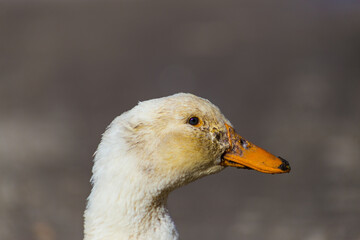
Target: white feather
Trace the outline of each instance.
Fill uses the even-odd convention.
[[[209,129],[216,123],[218,129],[223,130],[225,122],[230,124],[215,106],[208,101],[190,94],[177,94],[169,97],[140,102],[136,107],[114,119],[105,132],[95,154],[93,170],[93,175],[91,179],[93,186],[85,213],[84,240],[152,239],[161,240],[169,240],[178,239],[178,234],[166,207],[167,196],[171,190],[195,180],[200,177],[220,171],[224,168],[219,165],[221,152],[226,146],[216,146],[220,149],[211,156],[192,156],[192,151],[182,150],[183,146],[187,146],[187,142],[177,142],[176,134],[192,134],[195,128],[186,123],[186,119],[193,114],[208,117]],[[211,134],[206,141],[215,144],[215,140]],[[167,149],[179,154],[167,153]],[[167,159],[169,154],[172,160]],[[171,150],[162,145],[169,146]],[[185,137],[183,141],[188,141]]]

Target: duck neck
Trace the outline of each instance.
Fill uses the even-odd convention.
[[[168,191],[161,188],[162,183],[149,178],[144,172],[140,170],[133,158],[125,160],[115,159],[106,160],[96,156],[93,171],[93,187],[90,195],[88,199],[88,204],[84,215],[85,219],[84,240],[97,240],[142,239],[178,239],[178,235],[173,222],[171,219],[166,206]]]

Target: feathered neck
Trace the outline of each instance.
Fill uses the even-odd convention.
[[[139,167],[140,162],[147,162],[143,159],[139,159],[139,155],[129,150],[131,147],[124,136],[126,132],[126,128],[113,129],[110,124],[109,128],[104,134],[102,140],[95,155],[92,180],[93,188],[89,197],[87,208],[84,215],[85,219],[84,240],[99,240],[138,239],[178,239],[178,234],[166,208],[167,197],[169,192],[167,188],[169,182],[159,176],[153,175],[150,168],[143,167]]]

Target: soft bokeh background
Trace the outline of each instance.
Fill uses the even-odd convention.
[[[182,239],[312,240],[360,240],[360,2],[353,0],[325,0],[305,1],[199,0],[171,1],[167,0],[71,1],[9,0],[0,2],[0,240],[69,240],[82,239],[83,213],[87,196],[90,191],[91,161],[102,132],[114,117],[131,108],[139,101],[168,95],[178,92],[190,92],[209,99],[221,108],[240,134],[262,147],[289,160],[294,171],[285,175],[266,175],[252,171],[229,169],[191,184],[172,193],[169,200],[169,207]]]

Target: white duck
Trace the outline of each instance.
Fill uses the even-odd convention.
[[[253,169],[267,173],[282,173],[290,171],[290,166],[286,160],[274,156],[262,149],[257,147],[236,134],[231,124],[222,114],[219,109],[207,100],[193,95],[180,93],[167,97],[142,102],[132,109],[115,118],[104,133],[95,155],[92,180],[93,186],[85,212],[84,240],[114,240],[137,239],[171,240],[178,239],[178,234],[166,207],[167,197],[172,190],[204,176],[219,172],[227,166]]]

